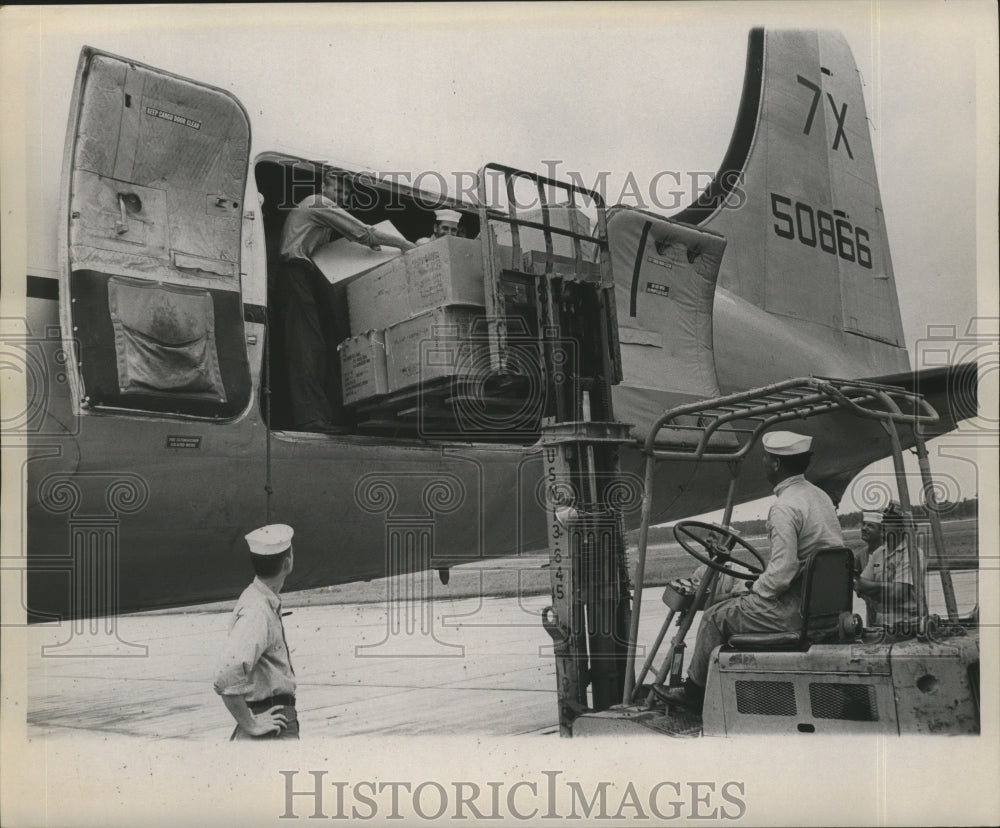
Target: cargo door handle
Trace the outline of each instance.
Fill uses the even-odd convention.
[[[118,235],[122,235],[130,231],[130,227],[128,221],[127,215],[130,211],[134,213],[142,210],[142,204],[141,199],[134,193],[118,193],[117,197],[120,214],[120,220],[116,223],[115,228]]]
[[[115,228],[118,235],[121,235],[127,233],[129,229],[124,194],[118,194],[118,201],[120,212],[120,220],[116,223]]]

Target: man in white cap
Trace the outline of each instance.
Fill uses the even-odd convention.
[[[226,645],[220,657],[213,687],[237,723],[231,740],[270,738],[299,738],[299,728],[295,706],[296,683],[283,627],[279,594],[293,566],[292,528],[282,523],[261,527],[245,536],[250,549],[250,559],[257,577],[240,595],[232,613]]]
[[[778,430],[762,436],[764,473],[777,499],[770,509],[767,523],[770,542],[770,558],[763,572],[747,592],[708,607],[703,613],[685,684],[677,688],[654,687],[654,692],[663,700],[701,711],[711,652],[735,633],[762,633],[801,630],[802,619],[799,611],[802,575],[810,555],[818,549],[843,546],[843,537],[834,505],[827,494],[803,478],[811,457],[811,437]]]
[[[918,612],[909,548],[905,531],[905,519],[897,503],[890,503],[881,515],[878,538],[880,543],[871,553],[863,570],[855,582],[855,592],[865,600],[868,610],[868,626],[882,626],[890,634],[900,633],[904,636],[915,632],[916,627],[910,623],[916,619]],[[922,565],[923,551],[918,545],[917,551]]]
[[[877,549],[881,548],[883,541],[883,516],[881,511],[863,511],[862,516],[862,521],[860,533],[862,539],[866,544],[865,548],[855,552],[855,579],[865,570],[868,562]],[[867,608],[867,626],[875,625],[875,611],[873,606],[866,602]]]
[[[322,191],[306,197],[288,213],[283,228],[280,246],[282,273],[275,285],[284,325],[284,341],[292,414],[292,427],[297,430],[335,433],[341,430],[333,421],[332,407],[326,394],[327,346],[319,310],[326,302],[327,281],[311,259],[320,246],[342,237],[378,250],[381,245],[407,250],[416,246],[403,239],[383,232],[360,221],[341,207],[349,200],[352,186],[350,178],[346,173],[328,168],[323,175]],[[337,343],[349,334],[341,332],[332,334]]]
[[[435,211],[435,222],[433,232],[433,238],[440,238],[446,236],[460,236],[460,231],[459,223],[462,215],[457,211],[452,209],[440,209]],[[422,244],[430,241],[431,237],[423,237],[416,242]]]
[[[866,543],[866,548],[857,552],[855,556],[855,572],[859,573],[864,570],[870,557],[878,547],[882,546],[883,536],[883,513],[878,511],[862,511],[861,538]]]

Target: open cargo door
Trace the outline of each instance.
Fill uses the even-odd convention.
[[[250,133],[248,116],[239,101],[223,91],[85,47],[79,62],[63,166],[63,207],[67,215],[59,250],[67,257],[61,271],[61,320],[63,339],[73,345],[78,368],[74,378],[82,408],[140,411],[205,418],[233,418],[249,404],[251,385],[242,314],[240,267],[242,204],[248,165]]]
[[[716,285],[727,240],[720,235],[622,206],[610,210],[607,222],[609,247],[614,275],[623,379],[614,392],[617,416],[634,426],[634,435],[643,437],[663,411],[682,402],[720,395],[715,366],[713,330],[713,310]]]

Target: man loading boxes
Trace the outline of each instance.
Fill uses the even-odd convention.
[[[328,168],[323,175],[322,192],[306,197],[289,212],[284,224],[281,241],[282,272],[277,284],[277,294],[283,316],[285,344],[293,426],[296,430],[336,433],[342,430],[333,420],[331,407],[324,388],[326,369],[326,342],[318,310],[327,282],[311,258],[318,248],[340,237],[377,249],[380,244],[406,251],[415,247],[411,242],[385,233],[358,220],[341,207],[351,195],[351,183],[347,174]]]
[[[456,375],[456,370],[470,364],[468,359],[446,359],[430,365],[424,358],[431,351],[442,357],[446,352],[455,358],[473,354],[472,341],[476,320],[485,316],[485,294],[481,246],[476,241],[458,238],[448,233],[347,282],[346,293],[352,338],[341,343],[340,348],[344,402],[349,406],[369,401],[373,397],[404,390],[427,381]]]

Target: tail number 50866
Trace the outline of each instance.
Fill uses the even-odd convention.
[[[788,197],[771,192],[772,215],[777,221],[773,226],[774,231],[780,238],[795,239],[807,247],[817,247],[848,262],[855,262],[867,269],[872,269],[872,257],[868,243],[870,239],[869,233],[860,226],[856,227],[844,217],[836,216],[822,210],[815,210],[809,205],[802,202],[794,202]]]

